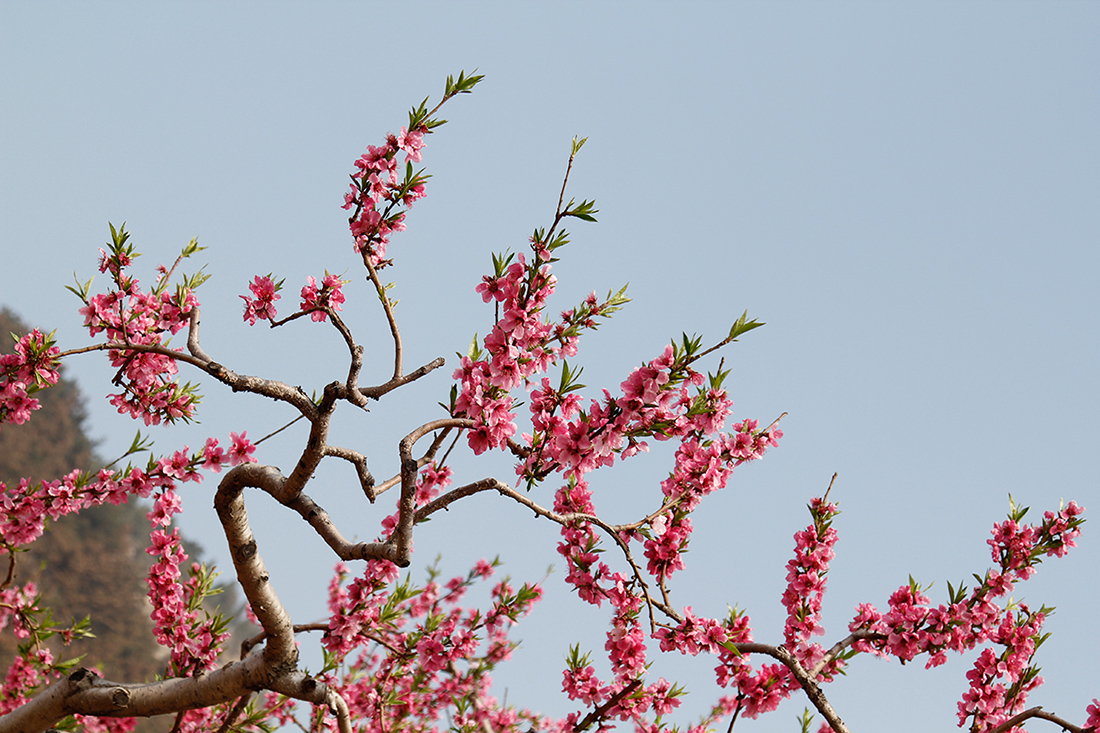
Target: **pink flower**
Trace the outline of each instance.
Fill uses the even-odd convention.
[[[238,296],[245,301],[244,321],[248,321],[250,325],[254,325],[257,319],[273,320],[276,316],[275,301],[281,298],[277,292],[281,284],[276,284],[269,276],[263,277],[255,276],[253,282],[247,285],[255,298],[242,295]]]
[[[186,445],[183,450],[177,451],[169,458],[162,458],[159,463],[161,469],[164,474],[175,479],[186,480],[195,476],[194,471],[190,464],[190,459]]]
[[[1100,731],[1100,700],[1094,698],[1091,703],[1087,708],[1088,718],[1085,725],[1085,730],[1090,731]]]
[[[327,319],[327,314],[323,309],[341,310],[341,304],[346,301],[341,289],[344,282],[337,276],[326,273],[320,289],[318,289],[314,276],[309,276],[307,285],[302,288],[301,293],[302,301],[300,307],[303,312],[310,312],[312,321],[323,322]]]
[[[582,668],[568,669],[564,672],[563,689],[571,700],[579,700],[586,705],[593,706],[602,702],[608,696],[608,690],[596,676],[594,668],[590,665]]]
[[[203,457],[204,459],[203,468],[214,470],[216,472],[220,472],[222,463],[226,461],[224,450],[218,446],[218,439],[211,437],[206,439],[203,451]]]
[[[234,466],[243,463],[253,463],[257,460],[251,455],[255,450],[255,445],[247,440],[247,430],[239,434],[231,431],[230,436],[233,444],[228,453],[230,464]]]
[[[422,132],[416,130],[409,132],[403,126],[400,133],[397,138],[397,146],[406,153],[408,161],[419,162],[423,159],[420,152],[424,145]]]

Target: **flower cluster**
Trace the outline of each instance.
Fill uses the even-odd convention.
[[[39,408],[38,400],[30,396],[41,389],[56,384],[59,378],[57,355],[61,352],[55,345],[51,335],[44,335],[36,329],[17,340],[12,354],[0,355],[0,430],[4,423],[22,424],[28,420],[31,412]]]
[[[276,313],[275,301],[282,297],[277,293],[283,282],[275,283],[270,275],[261,277],[257,275],[248,287],[252,294],[252,297],[243,295],[238,296],[245,302],[244,320],[251,325],[255,325],[256,319],[274,321]]]
[[[38,538],[44,530],[46,521],[104,503],[121,504],[131,495],[147,497],[157,483],[166,479],[163,475],[152,477],[134,467],[127,473],[104,470],[94,474],[83,473],[75,470],[61,479],[46,481],[37,484],[24,477],[16,487],[9,487],[0,481],[0,551],[9,552]]]
[[[783,432],[777,428],[759,430],[757,421],[749,419],[734,424],[732,433],[702,433],[697,425],[714,420],[713,413],[705,411],[691,414],[686,389],[682,386],[678,401],[679,409],[663,418],[672,418],[672,425],[682,431],[683,441],[677,449],[674,470],[662,483],[665,502],[661,512],[650,521],[651,535],[644,544],[648,572],[662,580],[683,567],[683,558],[693,527],[689,516],[704,496],[725,487],[734,467],[742,463],[762,457],[767,447],[776,445]],[[700,391],[706,405],[721,414],[728,411],[729,402],[723,393],[710,388],[706,393]]]
[[[202,273],[185,278],[172,290],[168,288],[171,276],[180,261],[201,249],[194,240],[185,248],[172,269],[158,268],[158,278],[152,290],[143,291],[128,270],[137,256],[125,230],[111,227],[112,239],[109,251],[101,249],[100,272],[110,272],[114,286],[105,293],[90,295],[90,280],[79,289],[71,288],[85,302],[80,311],[91,336],[105,331],[111,348],[108,352],[112,365],[119,369],[115,382],[123,387],[123,391],[108,398],[120,413],[145,420],[146,425],[192,419],[199,398],[194,384],[180,384],[176,376],[178,369],[167,339],[188,325],[192,311],[199,305],[193,290],[207,278]]]
[[[837,532],[831,525],[832,520],[839,512],[835,504],[816,497],[809,506],[814,524],[795,535],[795,557],[787,563],[787,587],[781,598],[788,614],[784,630],[785,645],[805,668],[812,669],[824,658],[825,650],[818,644],[808,642],[811,636],[825,634],[820,620],[829,564],[835,555],[833,548],[837,540]]]
[[[675,651],[694,656],[704,652],[718,657],[719,662],[715,669],[717,683],[735,693],[721,698],[711,716],[743,715],[752,719],[774,709],[799,687],[787,667],[780,664],[763,664],[757,669],[751,662],[750,655],[739,650],[737,646],[753,642],[749,616],[733,609],[724,621],[695,616],[689,606],[683,612],[683,620],[678,625],[661,627],[656,633],[662,651]],[[814,522],[807,528],[795,534],[795,556],[788,564],[787,586],[781,599],[788,612],[785,634],[785,646],[803,668],[812,669],[823,659],[824,651],[819,645],[808,643],[809,636],[822,633],[820,614],[828,563],[832,558],[837,533],[830,527],[832,518],[838,513],[836,506],[816,497],[809,506]],[[834,666],[817,675],[824,682],[839,668]]]
[[[667,583],[682,568],[693,530],[692,516],[707,496],[726,487],[734,469],[776,446],[783,432],[750,418],[730,423],[733,403],[722,385],[728,371],[706,376],[694,368],[699,359],[760,324],[740,317],[725,340],[705,350],[697,337],[675,341],[594,400],[581,398],[580,369],[569,367],[582,335],[628,302],[623,289],[600,300],[594,292],[556,318],[545,315],[557,282],[552,270],[555,251],[569,240],[557,227],[565,216],[593,221],[594,201],[560,206],[550,231],[535,230],[528,255],[497,256],[476,291],[496,314],[487,336],[475,341],[455,372],[446,430],[463,429],[474,454],[505,448],[517,457],[516,474],[531,490],[549,478],[559,481],[550,510],[496,485],[562,526],[557,551],[566,560],[566,581],[586,603],[611,607],[604,647],[610,677],[601,679],[589,655],[571,648],[561,684],[566,696],[587,708],[556,722],[504,704],[492,697],[490,674],[516,647],[509,634],[543,594],[539,585],[497,580],[481,607],[462,605],[468,590],[493,578],[498,561],[481,560],[467,573],[444,581],[435,566],[419,586],[388,560],[369,559],[356,578],[340,563],[329,587],[324,666],[317,677],[344,698],[357,731],[434,729],[442,719],[459,731],[573,731],[626,720],[645,733],[666,730],[662,718],[679,706],[684,690],[662,677],[653,681],[649,656],[654,640],[662,652],[712,657],[723,694],[692,732],[710,730],[722,716],[757,718],[797,691],[801,680],[829,681],[860,651],[908,661],[927,653],[929,667],[944,663],[947,651],[980,650],[958,709],[959,724],[987,732],[1023,709],[1029,693],[1043,683],[1033,660],[1049,610],[1001,601],[1047,557],[1060,557],[1076,544],[1083,509],[1072,503],[1030,525],[1016,506],[989,539],[995,564],[973,591],[949,586],[948,602],[935,607],[912,579],[891,595],[886,613],[861,603],[846,640],[829,650],[810,639],[821,634],[826,577],[834,554],[836,505],[818,497],[810,503],[811,524],[797,533],[781,602],[787,614],[782,646],[755,643],[749,617],[734,608],[723,620],[696,615],[691,605],[675,611]],[[203,608],[216,575],[188,561],[172,518],[181,511],[180,484],[202,481],[202,471],[253,461],[254,446],[242,431],[224,448],[211,436],[197,453],[186,447],[138,468],[70,474],[58,480],[0,485],[0,554],[10,555],[42,534],[46,521],[101,503],[123,503],[133,496],[152,499],[149,592],[157,640],[170,651],[166,676],[200,676],[214,665],[226,638],[226,621]],[[198,397],[192,385],[179,385],[170,338],[198,317],[194,290],[206,277],[200,274],[168,289],[176,264],[199,249],[194,240],[146,293],[130,273],[136,255],[125,231],[112,229],[112,241],[99,260],[114,285],[105,293],[90,295],[88,283],[76,290],[90,334],[104,333],[122,392],[110,398],[120,411],[152,423],[192,418]],[[407,210],[424,195],[425,173],[417,172],[426,134],[439,124],[423,104],[410,113],[409,124],[358,159],[346,199],[350,229],[400,346],[386,289],[378,278],[392,233],[404,229]],[[65,669],[41,641],[56,634],[66,643],[86,629],[53,625],[32,583],[10,588],[0,584],[0,626],[24,641],[0,689],[0,714],[12,710]],[[671,442],[675,458],[651,512],[634,522],[611,526],[598,512],[590,474],[649,449],[649,440]],[[0,423],[24,423],[38,404],[32,395],[57,381],[59,352],[50,337],[35,331],[18,340],[14,354],[0,357]],[[174,729],[189,733],[219,728],[266,729],[272,726],[336,730],[322,708],[304,725],[287,699],[269,692],[254,700],[184,711]],[[340,316],[345,281],[327,272],[321,281],[308,277],[297,314],[276,322],[281,280],[256,275],[244,296],[244,321],[268,320],[273,326],[307,315],[315,322],[332,321],[353,344]],[[429,461],[442,441],[439,436],[417,470],[412,508],[435,501],[453,480],[450,467]],[[87,718],[78,721],[87,731],[128,732],[134,721]],[[470,90],[481,77],[449,78],[444,100]],[[521,433],[515,389],[525,389],[531,428]],[[616,570],[602,545],[610,538],[622,552],[623,566]],[[1092,700],[1085,730],[1100,730],[1100,701]],[[380,542],[393,535],[400,514],[384,517]],[[447,501],[480,489],[473,485],[453,490]],[[767,654],[780,663],[753,664],[752,655]],[[546,375],[560,365],[559,381]]]
[[[463,357],[453,377],[462,384],[453,409],[454,414],[469,417],[475,421],[476,427],[468,432],[468,443],[476,455],[505,444],[516,432],[515,415],[512,411],[513,401],[509,391],[537,372],[546,370],[559,351],[548,343],[555,329],[539,317],[546,300],[553,291],[555,282],[548,265],[529,267],[522,254],[492,281],[492,291],[482,290],[486,302],[494,298],[503,306],[503,314],[483,341],[485,353],[476,345],[469,355]]]
[[[329,311],[340,311],[345,300],[345,296],[342,291],[342,286],[348,282],[326,272],[319,288],[315,277],[309,275],[306,285],[302,287],[300,308],[298,312],[287,318],[276,322],[277,310],[275,302],[281,298],[279,292],[282,288],[284,280],[275,281],[272,275],[257,276],[247,285],[251,295],[239,295],[245,306],[243,320],[254,326],[257,320],[267,320],[274,326],[280,325],[297,317],[308,314],[313,322],[326,322]]]
[[[566,671],[565,690],[571,697],[592,704],[608,701],[644,676],[647,663],[646,633],[639,619],[644,600],[639,578],[627,577],[600,560],[601,538],[595,526],[584,518],[597,515],[587,474],[648,449],[646,439],[673,440],[678,444],[674,469],[662,485],[663,499],[660,509],[619,539],[626,543],[641,541],[649,573],[661,584],[684,564],[682,558],[692,530],[690,514],[705,496],[725,486],[733,467],[759,457],[783,435],[777,428],[760,429],[757,420],[738,421],[730,433],[722,432],[732,404],[722,386],[723,372],[708,379],[690,367],[702,352],[700,341],[686,338],[631,372],[621,384],[619,397],[605,390],[602,399],[583,404],[576,372],[563,362],[560,382],[538,376],[577,352],[579,335],[627,302],[622,290],[601,301],[593,294],[553,323],[542,315],[557,283],[551,269],[553,247],[537,233],[531,240],[532,256],[494,257],[494,275],[484,277],[476,292],[497,308],[494,325],[481,344],[475,343],[453,376],[460,382],[452,403],[452,414],[474,420],[467,439],[474,453],[507,446],[523,457],[515,470],[530,486],[557,472],[566,479],[555,496],[553,510],[560,515],[578,518],[563,524],[558,551],[567,561],[567,580],[583,600],[598,605],[609,599],[613,610],[605,646],[615,681],[601,684],[585,664],[576,663]],[[646,711],[664,709],[662,681],[633,691],[608,714],[638,721]],[[532,431],[513,441],[517,428],[511,391],[521,385],[529,388]],[[775,685],[747,668],[738,679],[770,691]],[[707,651],[718,652],[714,639],[709,641]],[[666,650],[669,640],[658,634]]]
[[[989,647],[983,650],[968,677],[972,685],[959,704],[960,726],[969,718],[979,730],[991,729],[1021,710],[1029,692],[1043,682],[1029,662],[1041,639],[1041,627],[1049,608],[1030,613],[1026,606],[1015,606],[1010,602],[1002,607],[994,601],[1009,597],[1017,581],[1029,579],[1044,556],[1061,556],[1080,532],[1082,508],[1072,501],[1057,512],[1048,511],[1037,525],[1023,525],[1021,521],[1028,510],[1013,505],[1009,520],[995,524],[989,544],[998,569],[988,571],[969,595],[962,585],[957,590],[949,584],[949,601],[934,608],[914,580],[891,594],[887,613],[880,613],[871,604],[861,604],[848,628],[864,636],[852,646],[856,650],[910,661],[920,654],[929,654],[927,668],[945,663],[947,651],[965,652],[988,642],[1005,647],[999,656]]]
[[[368,152],[355,161],[356,172],[352,174],[351,190],[345,195],[344,210],[352,210],[349,223],[357,252],[363,254],[374,268],[381,268],[385,262],[387,244],[392,233],[403,231],[406,212],[416,201],[424,196],[424,186],[427,177],[421,172],[413,173],[412,163],[421,161],[425,135],[429,127],[422,123],[409,128],[403,127],[398,135],[388,134],[382,146],[368,146]],[[399,152],[405,155],[403,176],[399,175],[400,167],[397,158]]]
[[[4,714],[21,706],[29,700],[28,692],[55,678],[57,673],[52,673],[55,660],[51,651],[43,647],[16,657],[7,672],[0,688],[0,714]]]
[[[324,640],[328,661],[325,672],[347,702],[353,718],[364,722],[363,730],[385,728],[389,720],[417,720],[430,727],[449,707],[456,706],[451,723],[460,729],[518,730],[519,723],[541,721],[538,716],[501,705],[490,693],[490,673],[495,665],[509,658],[516,644],[507,638],[511,630],[541,596],[541,588],[527,584],[516,590],[506,578],[493,586],[489,608],[482,610],[460,606],[467,590],[493,576],[497,562],[481,561],[465,575],[440,582],[437,569],[430,568],[427,583],[416,589],[408,577],[395,585],[397,567],[385,561],[368,561],[365,572],[348,583],[347,567],[338,564],[329,592],[330,621]]]
[[[184,676],[205,671],[213,667],[228,634],[225,630],[226,623],[219,615],[212,615],[202,609],[202,600],[211,593],[213,577],[205,568],[193,563],[188,581],[182,583],[180,565],[187,559],[177,527],[166,533],[173,516],[182,510],[181,502],[172,485],[161,490],[156,497],[153,508],[147,515],[152,527],[151,544],[146,551],[156,558],[147,575],[148,593],[152,608],[151,616],[158,642],[169,650],[172,676]],[[199,480],[200,474],[185,474],[181,480]]]
[[[980,730],[987,730],[997,726],[1024,709],[1028,693],[1042,684],[1043,680],[1031,662],[1039,642],[1046,609],[1032,613],[1022,605],[1017,609],[1006,612],[1000,623],[989,635],[989,640],[1004,647],[1004,651],[998,656],[991,647],[983,649],[973,667],[966,675],[971,685],[958,704],[958,719],[961,727],[971,719],[973,726]]]
[[[662,677],[650,685],[643,686],[637,681],[628,682],[617,681],[606,684],[598,678],[587,654],[581,655],[578,647],[573,646],[570,651],[563,679],[562,689],[570,699],[578,701],[587,706],[598,706],[612,700],[617,700],[605,713],[606,718],[635,721],[637,730],[662,730],[661,726],[647,727],[641,722],[651,710],[659,718],[668,714],[680,706],[680,699],[686,691]],[[558,725],[566,730],[577,730],[581,713],[572,713]]]
[[[316,322],[324,322],[327,317],[326,309],[339,311],[346,298],[340,289],[347,281],[342,280],[337,276],[326,273],[319,289],[314,276],[309,276],[307,285],[302,288],[300,311],[309,313],[312,320]]]
[[[178,482],[201,481],[200,467],[218,470],[223,466],[253,461],[254,446],[244,433],[231,435],[232,447],[227,454],[212,437],[201,452],[189,453],[187,447],[163,458],[151,458],[144,469],[130,465],[121,470],[102,469],[92,473],[72,472],[61,479],[35,483],[24,477],[15,488],[0,482],[0,555],[9,555],[41,536],[47,521],[102,504],[122,504],[134,496],[155,499],[148,516],[152,524],[149,553],[155,557],[147,578],[153,619],[158,641],[170,650],[171,673],[180,676],[211,668],[225,638],[225,621],[202,610],[203,599],[213,591],[213,576],[200,566],[192,565],[189,580],[181,582],[180,566],[186,559],[177,529],[170,528],[171,518],[182,509],[175,487]],[[10,624],[17,638],[39,640],[58,635],[66,643],[87,633],[85,623],[63,628],[52,623],[49,614],[38,607],[38,598],[33,582],[18,588],[0,588],[0,630]],[[66,668],[44,657],[38,643],[23,647],[3,689],[14,709],[42,684],[55,678]],[[132,728],[132,723],[106,721],[86,724],[86,729],[121,733]],[[132,450],[142,448],[140,437]]]
[[[1100,700],[1094,698],[1086,710],[1088,717],[1084,730],[1092,732],[1100,730]]]
[[[43,532],[46,521],[102,504],[123,504],[132,496],[147,498],[156,491],[169,491],[176,481],[201,481],[200,467],[219,470],[223,464],[235,465],[256,460],[252,457],[255,447],[247,438],[247,433],[231,433],[232,447],[227,455],[218,445],[218,440],[210,437],[201,453],[189,455],[186,448],[171,455],[149,463],[145,470],[132,466],[120,471],[105,469],[90,474],[75,470],[61,479],[44,481],[36,484],[24,477],[16,487],[9,487],[0,481],[0,551],[9,552],[38,538]]]

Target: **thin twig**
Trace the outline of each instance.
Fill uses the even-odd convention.
[[[1072,733],[1083,733],[1084,729],[1069,722],[1054,714],[1043,711],[1039,705],[1022,712],[990,730],[989,733],[1003,733],[1017,726],[1024,721],[1033,717],[1048,720],[1062,727],[1063,730]]]
[[[828,496],[832,489],[835,481],[838,477],[838,473],[834,472],[829,484],[827,490],[822,498],[822,502],[827,502]]]
[[[287,429],[306,416],[300,415],[285,425],[266,435],[253,443],[254,445],[258,445]]]
[[[228,712],[222,724],[219,728],[217,733],[227,733],[235,720],[239,717],[246,706],[252,694],[240,696],[233,708]]]
[[[385,288],[381,283],[376,269],[370,260],[369,250],[363,249],[363,260],[369,274],[369,278],[376,288],[378,296],[383,308],[390,329],[394,344],[394,364],[393,379],[397,381],[402,375],[403,352],[402,339],[390,301]]]

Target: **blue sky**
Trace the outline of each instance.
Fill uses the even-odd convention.
[[[599,224],[577,224],[559,267],[560,307],[629,282],[634,303],[581,345],[586,385],[611,388],[683,330],[717,340],[743,310],[768,324],[724,350],[736,415],[769,421],[785,411],[784,440],[761,462],[744,468],[699,518],[685,576],[674,583],[674,602],[714,616],[737,604],[755,619],[757,640],[780,641],[784,565],[808,516],[804,504],[840,473],[832,495],[843,509],[825,614],[827,644],[842,637],[858,601],[880,605],[912,573],[939,602],[947,586],[989,567],[987,534],[1014,498],[1040,514],[1065,498],[1096,509],[1100,400],[1095,319],[1100,310],[1100,6],[1090,3],[422,3],[414,7],[364,3],[8,3],[0,10],[0,300],[71,347],[88,343],[66,284],[91,276],[110,222],[126,221],[140,252],[139,278],[197,235],[212,278],[202,289],[205,349],[233,369],[318,388],[345,369],[334,331],[302,322],[274,332],[242,324],[239,296],[254,273],[287,277],[287,306],[308,274],[349,272],[349,319],[379,356],[366,370],[381,379],[390,362],[384,328],[355,267],[341,201],[353,160],[462,68],[487,75],[474,94],[454,100],[424,153],[430,188],[391,247],[409,365],[459,352],[492,321],[473,289],[496,251],[521,249],[532,229],[550,222],[573,135],[590,137],[574,168],[571,194],[598,201]],[[560,662],[570,642],[600,650],[606,617],[565,594],[553,527],[481,496],[418,534],[415,569],[439,555],[448,574],[498,552],[515,579],[538,579],[555,563],[546,601],[517,631],[525,646],[497,678],[511,702],[561,715],[571,709],[560,692]],[[1058,607],[1039,658],[1047,683],[1030,700],[1079,723],[1100,688],[1097,570],[1100,552],[1091,521],[1070,557],[1046,563],[1016,597]],[[852,730],[949,730],[971,660],[956,658],[933,672],[866,658],[827,691]],[[273,579],[298,621],[318,618],[331,559],[319,541],[258,497],[249,505]],[[396,471],[396,440],[436,412],[449,387],[449,367],[371,412],[339,423],[340,439],[367,452],[378,477]],[[290,419],[287,411],[203,381],[202,424],[153,433],[164,450],[241,430],[259,438]],[[85,355],[67,367],[90,397],[92,426],[108,456],[124,451],[137,427],[102,400],[113,372],[104,360]],[[613,518],[654,501],[669,457],[657,450],[636,466],[598,476],[596,500]],[[350,472],[336,465],[321,471],[310,493],[354,534],[372,537],[382,510],[357,500]],[[713,701],[709,662],[662,659],[654,671],[687,684],[685,723]],[[226,567],[207,482],[188,491],[183,527]],[[789,732],[806,702],[796,699],[744,729]],[[455,463],[463,479],[512,475],[508,460]],[[260,459],[289,469],[300,433],[260,448]]]

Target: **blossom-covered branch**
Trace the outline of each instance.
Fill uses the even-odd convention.
[[[977,576],[974,590],[949,585],[947,600],[935,607],[912,578],[890,596],[886,613],[862,603],[842,639],[823,647],[826,579],[839,535],[831,490],[809,502],[810,522],[796,534],[780,604],[786,617],[781,640],[755,640],[750,616],[734,606],[723,619],[697,614],[672,584],[686,565],[694,514],[728,485],[735,468],[763,458],[784,437],[778,423],[734,416],[724,361],[703,372],[703,361],[763,324],[741,313],[723,336],[676,338],[607,388],[589,392],[581,382],[580,341],[628,303],[625,287],[587,296],[554,314],[555,266],[569,240],[566,221],[595,222],[596,202],[567,197],[571,172],[585,139],[574,139],[550,226],[535,229],[524,251],[492,255],[491,270],[473,290],[492,308],[490,324],[458,360],[443,414],[419,416],[384,446],[331,444],[332,420],[345,403],[365,420],[363,407],[444,367],[442,357],[405,372],[403,338],[384,271],[396,264],[391,237],[405,228],[409,209],[426,194],[429,176],[421,169],[427,136],[445,122],[436,116],[443,103],[476,87],[481,75],[448,77],[440,103],[414,106],[405,125],[356,160],[344,201],[354,252],[374,290],[394,348],[391,377],[373,387],[358,384],[368,352],[353,333],[343,275],[305,276],[297,311],[278,317],[285,277],[257,274],[245,285],[243,321],[278,328],[318,324],[333,328],[349,359],[334,375],[317,363],[315,392],[264,377],[239,374],[208,355],[200,343],[201,313],[196,291],[207,275],[177,275],[179,265],[202,250],[193,239],[146,290],[133,273],[138,254],[125,228],[113,226],[98,267],[111,280],[103,292],[93,292],[90,280],[73,288],[93,344],[64,351],[39,330],[17,338],[13,354],[0,355],[0,425],[22,425],[39,406],[34,394],[58,382],[60,360],[100,350],[116,370],[111,402],[119,412],[150,425],[194,421],[200,403],[197,385],[179,380],[180,365],[208,374],[230,390],[271,397],[308,423],[301,450],[285,474],[240,430],[223,446],[215,437],[135,465],[0,486],[0,551],[9,561],[0,590],[0,631],[10,626],[20,646],[0,692],[0,733],[47,730],[56,725],[119,733],[133,729],[135,716],[175,713],[175,731],[249,730],[296,725],[304,730],[375,731],[436,729],[441,721],[461,732],[577,731],[624,722],[645,733],[677,729],[667,721],[687,690],[658,674],[660,653],[706,658],[723,693],[703,710],[692,732],[758,717],[801,692],[834,732],[848,731],[825,693],[859,654],[867,653],[907,662],[925,653],[928,667],[944,664],[948,653],[980,649],[958,708],[959,724],[977,733],[1003,733],[1034,717],[1077,731],[1100,730],[1100,702],[1093,700],[1082,728],[1025,703],[1043,681],[1035,663],[1049,609],[1006,601],[1045,557],[1060,557],[1076,544],[1084,510],[1072,501],[1029,525],[1015,503],[989,539],[995,568]],[[581,602],[608,610],[602,660],[574,644],[567,655],[561,690],[579,708],[558,721],[498,700],[491,694],[492,675],[517,645],[510,635],[543,594],[543,584],[497,577],[499,559],[478,561],[468,572],[445,580],[435,565],[420,584],[400,571],[412,563],[414,534],[456,502],[489,491],[557,526],[565,582]],[[148,590],[156,638],[167,650],[164,675],[153,682],[116,683],[57,654],[87,626],[54,622],[32,582],[17,584],[17,553],[60,516],[136,497],[151,501]],[[325,621],[295,624],[269,579],[244,506],[249,488],[262,491],[306,522],[336,557]],[[225,469],[214,501],[251,619],[259,628],[233,660],[225,650],[228,621],[203,604],[214,591],[214,570],[188,562],[175,521],[184,485]],[[317,470],[330,457],[352,464],[366,502],[384,510],[352,530],[370,541],[349,541],[329,513],[305,492]],[[600,476],[649,448],[653,440],[670,444],[671,465],[638,515],[624,519],[602,494]],[[482,474],[457,481],[449,457],[462,440],[474,457],[497,450],[514,458],[514,481]],[[321,631],[322,667],[312,674],[298,668],[300,636]],[[380,450],[397,453],[397,474],[376,484],[369,461]],[[488,602],[466,605],[466,593],[488,582]],[[140,433],[124,459],[150,449]],[[185,328],[186,346],[170,343]]]

